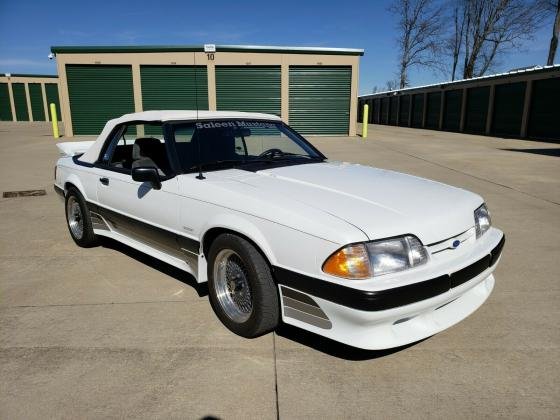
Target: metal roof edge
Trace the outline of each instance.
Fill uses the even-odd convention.
[[[367,94],[358,95],[358,98],[395,94],[405,92],[437,87],[463,84],[483,80],[487,80],[501,78],[518,75],[526,73],[532,73],[545,72],[555,70],[560,70],[560,64],[556,64],[549,66],[537,66],[527,69],[523,69],[477,77],[469,79],[463,79],[452,81],[446,81],[430,84],[404,88],[402,89],[397,89],[390,91],[385,91]]]
[[[0,77],[8,77],[7,75],[9,74],[9,77],[20,77],[39,78],[58,78],[58,75],[34,74],[24,74],[16,73],[2,72],[4,73],[0,73]]]
[[[106,53],[144,52],[145,53],[170,52],[204,52],[204,45],[138,45],[136,46],[51,46],[51,52],[55,54],[59,53],[64,54]],[[309,47],[271,46],[245,45],[216,45],[216,52],[250,52],[273,53],[312,54],[337,55],[357,55],[361,56],[365,53],[363,49],[337,48]]]

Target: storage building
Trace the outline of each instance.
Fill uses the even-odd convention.
[[[56,56],[60,83],[62,112],[66,136],[99,134],[107,120],[127,113],[148,110],[179,109],[228,110],[269,113],[278,115],[302,134],[333,135],[356,135],[359,58],[364,53],[360,49],[201,45],[190,46],[73,47],[69,46],[55,46],[50,49]]]
[[[57,110],[57,115],[59,120],[61,119],[58,84],[58,77],[54,75],[10,74],[10,72],[0,76],[0,121],[50,121],[49,103],[55,103]]]
[[[560,141],[560,65],[515,70],[510,72],[451,82],[446,82],[360,96],[358,120],[362,121],[363,105],[369,104],[369,123],[442,130],[505,137],[527,138]]]

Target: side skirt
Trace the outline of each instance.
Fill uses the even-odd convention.
[[[198,280],[199,251],[200,245],[198,241],[178,235],[174,233],[131,218],[107,209],[88,201],[94,233],[101,236],[109,237],[185,271],[193,275]]]
[[[197,278],[198,273],[197,270],[197,264],[188,263],[184,260],[179,259],[166,253],[152,247],[146,245],[138,241],[127,236],[111,230],[100,230],[94,229],[94,233],[97,235],[107,237],[124,244],[136,250],[153,257],[188,273]]]

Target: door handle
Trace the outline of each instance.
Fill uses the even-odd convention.
[[[109,185],[109,179],[105,177],[103,177],[98,180],[104,185]]]

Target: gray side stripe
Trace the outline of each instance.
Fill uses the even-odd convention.
[[[312,306],[302,302],[300,302],[291,298],[284,296],[283,298],[283,302],[285,306],[290,307],[317,317],[322,318],[328,320],[328,318],[324,312],[320,308],[316,306]]]
[[[316,317],[312,315],[305,313],[293,308],[285,306],[284,311],[285,316],[296,319],[314,326],[324,329],[331,329],[332,325],[331,321]]]

